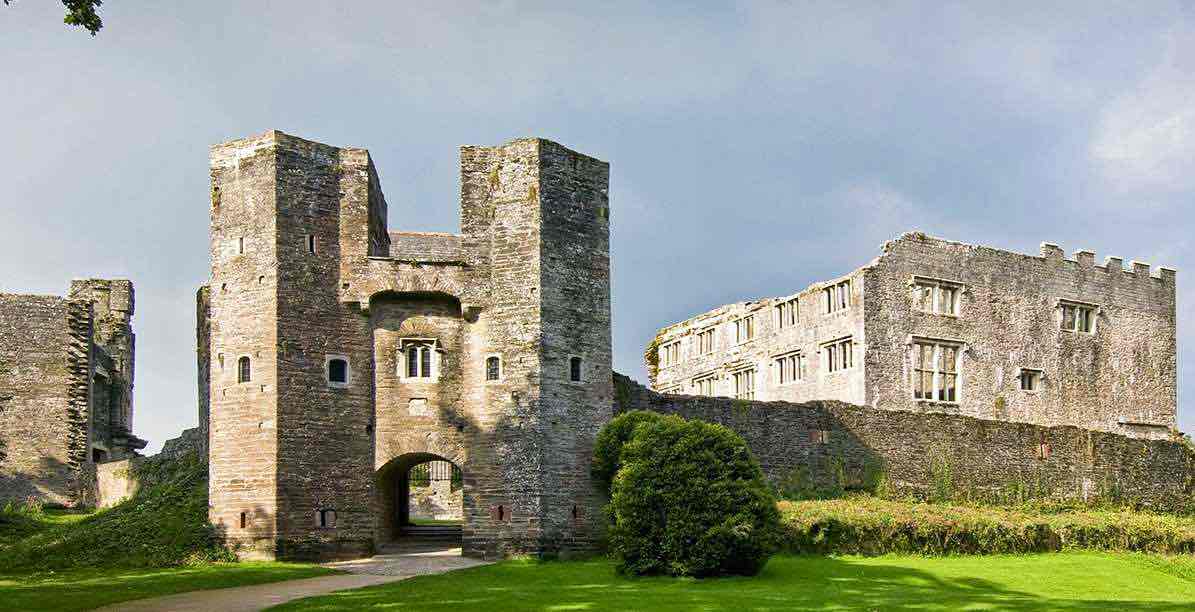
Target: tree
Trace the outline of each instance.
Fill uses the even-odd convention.
[[[68,25],[84,27],[93,37],[102,28],[103,23],[97,12],[98,7],[102,5],[102,0],[62,0],[66,10],[64,21]],[[12,0],[3,0],[5,5],[10,5]]]

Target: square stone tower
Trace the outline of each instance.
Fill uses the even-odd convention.
[[[461,152],[461,235],[387,232],[385,199],[367,151],[321,145],[274,131],[212,147],[212,281],[199,300],[199,328],[208,334],[199,351],[200,381],[208,384],[211,520],[248,556],[295,558],[355,557],[367,554],[403,533],[408,468],[430,458],[451,461],[463,472],[464,554],[489,556],[517,552],[567,552],[591,548],[600,528],[600,500],[588,474],[594,436],[611,414],[608,215],[608,165],[542,139],[519,140],[499,147],[464,147]]]

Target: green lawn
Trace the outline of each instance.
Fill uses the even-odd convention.
[[[312,565],[263,562],[244,562],[232,564],[211,564],[193,567],[142,569],[83,569],[22,575],[0,575],[0,609],[29,611],[42,610],[65,612],[90,609],[119,602],[196,590],[223,588],[312,577],[336,573],[332,570]]]
[[[759,577],[710,580],[655,578],[632,579],[616,576],[610,561],[558,562],[512,561],[291,602],[274,610],[325,610],[370,609],[436,611],[463,610],[679,610],[728,611],[813,609],[826,610],[1195,610],[1195,560],[1130,554],[1065,553],[1017,556],[919,557],[914,556],[858,557],[775,557]]]
[[[46,509],[41,514],[34,516],[18,513],[0,513],[0,549],[10,545],[24,538],[58,526],[76,523],[91,515],[93,512],[57,509]]]

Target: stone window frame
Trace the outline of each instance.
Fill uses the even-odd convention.
[[[252,356],[248,354],[243,354],[238,356],[236,362],[237,366],[235,371],[236,379],[236,384],[247,384],[252,383]],[[242,362],[247,364],[247,371],[243,370]]]
[[[345,389],[350,387],[353,379],[353,375],[350,358],[346,355],[340,354],[325,354],[324,371],[325,380],[329,388],[340,389]],[[345,382],[336,382],[331,380],[331,364],[333,360],[342,360],[345,364]]]
[[[439,382],[442,366],[442,355],[443,351],[439,343],[438,339],[425,337],[405,337],[398,340],[399,349],[396,353],[397,359],[396,372],[400,381],[411,384],[433,384]],[[408,376],[407,372],[408,362],[406,343],[417,344],[429,344],[431,349],[430,361],[428,366],[430,370],[430,376]]]
[[[302,235],[303,241],[303,250],[308,254],[317,254],[318,250],[318,241],[316,235],[312,233],[306,233]]]
[[[962,359],[968,350],[967,342],[960,339],[910,335],[907,342],[909,371],[911,376],[908,380],[910,389],[909,393],[913,401],[924,404],[935,404],[958,405],[963,402],[965,377]],[[932,345],[934,349],[932,375],[932,392],[935,397],[917,397],[916,382],[913,377],[919,376],[922,369],[917,368],[917,351],[923,345]],[[939,375],[954,375],[954,400],[940,398]],[[941,370],[942,346],[955,348],[954,371]]]
[[[694,394],[703,396],[716,397],[718,393],[718,386],[719,376],[717,372],[707,372],[693,377],[690,383],[694,391]],[[709,393],[703,393],[700,387],[702,383],[709,381]]]
[[[1031,394],[1039,394],[1042,389],[1042,385],[1045,379],[1045,371],[1041,368],[1031,368],[1023,367],[1019,369],[1017,378],[1018,390],[1024,393]],[[1029,389],[1025,388],[1024,377],[1027,373],[1033,375],[1032,381]]]
[[[856,361],[854,339],[852,334],[821,342],[819,346],[819,355],[823,358],[825,367],[819,368],[823,376],[835,375],[854,369]],[[842,353],[843,345],[849,346],[849,350]],[[843,360],[838,358],[839,354],[843,355]]]
[[[755,313],[750,313],[737,318],[732,321],[734,333],[735,345],[741,345],[753,341],[757,336],[755,322]],[[741,337],[746,334],[746,338]],[[742,333],[745,328],[745,334]]]
[[[664,343],[659,346],[658,351],[659,363],[660,367],[672,367],[678,365],[681,361],[681,343],[680,339],[675,339]]]
[[[702,356],[712,354],[716,349],[716,326],[710,326],[700,330],[695,334],[696,354]],[[703,339],[708,338],[708,349],[703,346]]]
[[[500,353],[489,353],[484,356],[483,361],[483,378],[487,384],[500,383],[504,381],[505,375],[504,361]],[[493,379],[489,378],[489,361],[496,358],[498,367],[497,370],[497,377]]]
[[[732,383],[732,397],[736,399],[751,401],[755,400],[759,389],[759,368],[754,364],[750,364],[733,369],[728,373]],[[743,377],[747,377],[750,382],[750,388],[745,390],[740,389],[740,381]]]
[[[825,315],[833,314],[849,310],[853,304],[852,285],[852,279],[848,279],[827,283],[822,287],[821,292]]]
[[[1103,307],[1099,304],[1064,298],[1058,298],[1056,306],[1056,317],[1060,331],[1078,334],[1096,335],[1098,329],[1098,321],[1103,312]],[[1079,329],[1080,320],[1078,313],[1084,311],[1089,311],[1088,318],[1090,330]],[[1071,328],[1066,327],[1066,308],[1077,309]]]
[[[963,282],[954,280],[920,275],[912,275],[909,284],[911,290],[910,297],[913,311],[926,314],[958,318],[962,316],[962,296],[968,291],[968,286]],[[917,297],[918,290],[923,287],[931,290],[930,295],[931,308],[927,310],[919,307]],[[940,310],[941,302],[941,296],[943,288],[954,289],[950,312],[944,312]]]
[[[566,362],[567,366],[566,375],[566,380],[572,384],[582,384],[586,382],[585,370],[585,360],[582,355],[570,354]],[[578,363],[577,368],[577,377],[573,378],[574,362]]]
[[[808,379],[808,359],[803,350],[799,349],[772,356],[772,371],[774,374],[774,378],[778,386],[786,386],[807,381]],[[794,374],[792,378],[785,380],[783,370],[786,366],[789,360],[796,360],[790,371]]]
[[[316,510],[314,514],[315,522],[316,529],[336,529],[337,513],[334,508],[322,508]]]
[[[794,297],[775,304],[774,309],[776,329],[781,330],[797,326],[800,322],[800,308],[799,297]]]

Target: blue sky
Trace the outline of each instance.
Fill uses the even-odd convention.
[[[1,176],[0,292],[63,293],[73,276],[130,277],[137,288],[136,431],[155,447],[196,421],[193,290],[207,278],[207,145],[273,128],[324,142],[369,148],[382,178],[393,229],[458,231],[457,146],[490,145],[525,136],[542,136],[611,162],[615,368],[642,379],[641,349],[660,326],[726,302],[787,293],[869,262],[884,241],[912,228],[948,238],[1034,253],[1042,241],[1058,242],[1068,253],[1082,249],[1179,268],[1180,400],[1183,429],[1195,426],[1195,409],[1184,393],[1191,378],[1193,297],[1184,276],[1195,261],[1195,9],[1177,2],[988,3],[988,8],[893,2],[595,3],[201,2],[110,2],[101,7],[106,26],[96,38],[62,25],[60,2],[20,0],[0,9],[4,94],[0,96]]]

